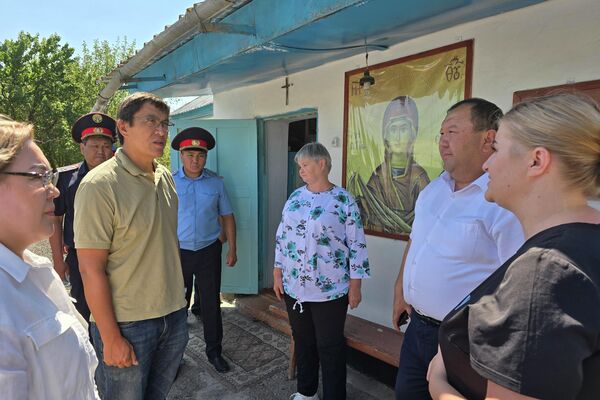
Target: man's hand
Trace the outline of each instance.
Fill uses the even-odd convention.
[[[228,242],[228,252],[226,256],[226,263],[229,267],[233,267],[237,263],[236,240],[236,227],[235,218],[233,214],[230,214],[219,217],[219,220],[222,228],[221,233],[219,239],[223,243]]]
[[[230,248],[227,253],[226,258],[226,262],[227,266],[232,267],[236,264],[237,260],[237,258],[236,251]]]
[[[61,258],[60,258],[54,261],[54,268],[57,273],[61,279],[61,280],[65,281],[66,277],[69,273],[69,267],[67,263]]]
[[[278,268],[274,268],[273,271],[274,282],[273,289],[278,300],[282,300],[284,292],[282,278],[282,269]]]
[[[350,309],[354,309],[358,307],[362,299],[361,290],[361,279],[350,279],[350,283],[348,296],[348,300]]]
[[[402,294],[397,294],[395,297],[393,307],[392,325],[395,330],[400,331],[400,322],[401,316],[403,312],[411,313],[412,307],[404,301]]]
[[[134,365],[138,365],[137,357],[131,344],[122,336],[119,335],[110,340],[103,340],[104,345],[103,349],[104,361],[105,365],[121,368],[126,368]]]
[[[392,325],[395,330],[400,331],[400,322],[401,317],[404,312],[410,314],[413,308],[408,304],[406,302],[404,298],[403,287],[403,279],[404,269],[406,261],[407,256],[409,252],[412,242],[409,240],[406,246],[401,263],[400,268],[394,287],[394,301],[393,306]]]

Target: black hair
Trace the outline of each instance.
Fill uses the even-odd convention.
[[[458,102],[448,109],[448,113],[464,105],[471,106],[471,119],[475,131],[498,130],[499,122],[503,115],[502,111],[498,106],[491,102],[480,98],[470,98]]]

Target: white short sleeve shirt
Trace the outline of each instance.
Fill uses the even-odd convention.
[[[415,209],[415,218],[410,237],[412,241],[404,267],[403,286],[405,301],[422,314],[440,320],[468,294],[484,280],[507,259],[514,254],[524,241],[523,231],[519,222],[511,212],[485,200],[484,194],[487,189],[488,175],[484,174],[465,188],[454,192],[454,182],[446,171],[441,176],[432,181],[419,195]]]
[[[0,399],[33,399],[40,400],[49,399],[99,399],[94,380],[94,373],[98,363],[94,350],[90,343],[85,322],[77,312],[67,294],[63,285],[49,260],[26,251],[23,260],[0,243]]]

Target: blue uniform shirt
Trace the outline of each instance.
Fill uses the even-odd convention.
[[[232,214],[233,212],[223,181],[216,173],[205,168],[198,178],[188,178],[181,168],[173,174],[179,200],[178,215],[178,236],[181,249],[195,251],[205,248],[217,240],[221,231],[218,217]]]

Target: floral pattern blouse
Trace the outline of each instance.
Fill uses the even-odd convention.
[[[284,207],[281,222],[276,233],[275,256],[275,267],[283,270],[283,281],[284,291],[291,297],[299,301],[319,302],[337,299],[348,293],[350,279],[361,279],[370,277],[370,271],[365,237],[358,207],[353,197],[345,189],[335,186],[328,191],[313,193],[304,186],[298,189],[291,194]]]

